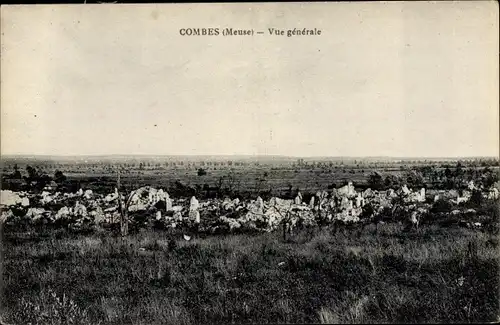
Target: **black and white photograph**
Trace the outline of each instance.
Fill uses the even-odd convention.
[[[333,324],[500,323],[499,5],[497,1],[198,3],[140,4],[100,3],[1,6],[0,287],[0,321],[1,325],[244,324]]]

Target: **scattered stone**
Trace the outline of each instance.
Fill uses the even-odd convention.
[[[87,211],[86,207],[82,204],[78,203],[80,202],[78,201],[77,200],[75,206],[73,210],[73,214],[76,216],[86,217],[87,215]]]
[[[172,201],[169,196],[168,193],[164,193],[166,194],[165,199],[166,210],[167,212],[172,211],[172,206],[173,208],[172,203],[173,205]]]
[[[33,219],[31,220],[36,220],[42,218],[45,212],[46,212],[45,209],[41,208],[29,208],[26,214],[26,218]]]
[[[314,207],[315,199],[314,195],[313,197],[311,197],[309,204],[309,206],[312,210]]]
[[[337,190],[337,195],[341,196],[345,196],[349,198],[352,198],[356,196],[357,194],[354,187],[352,182],[350,181],[349,180],[348,184],[342,187]]]
[[[90,216],[94,218],[94,222],[97,224],[100,224],[104,222],[105,220],[105,216],[104,212],[100,206],[97,206],[94,210],[89,213]]]
[[[299,191],[297,195],[295,198],[294,203],[297,205],[301,205],[302,203],[302,195]]]
[[[302,195],[299,191],[293,201],[274,197],[265,202],[260,196],[254,201],[241,202],[238,198],[232,200],[228,197],[223,200],[215,199],[200,202],[194,196],[189,200],[182,198],[173,201],[165,191],[148,186],[139,188],[130,197],[129,211],[149,211],[148,219],[164,220],[167,227],[187,226],[191,223],[200,224],[201,230],[206,229],[255,229],[261,231],[276,231],[284,221],[287,230],[293,229],[297,224],[314,226],[326,220],[330,222],[342,221],[348,223],[360,221],[364,206],[369,203],[374,212],[365,218],[372,218],[382,213],[386,214],[392,211],[393,215],[408,215],[406,221],[416,225],[423,214],[427,214],[432,205],[424,202],[427,195],[435,200],[441,198],[455,204],[467,202],[472,194],[471,190],[477,188],[469,183],[468,189],[444,191],[431,190],[427,194],[425,188],[413,191],[405,185],[399,190],[376,191],[369,189],[357,193],[351,181],[346,186],[330,191],[318,191],[310,200],[309,205],[304,204]],[[17,222],[23,214],[30,220],[45,218],[51,221],[62,218],[73,218],[77,225],[82,225],[89,220],[95,224],[119,222],[120,218],[118,211],[118,191],[104,196],[80,188],[76,193],[57,193],[53,194],[49,191],[44,191],[39,195],[1,190],[1,205],[6,208],[2,214],[2,218]],[[476,210],[460,207],[448,213],[453,216],[466,215],[477,215]],[[494,187],[490,189],[481,189],[481,195],[488,199],[498,198],[498,189]],[[60,208],[57,213],[51,212],[55,204],[69,205]],[[393,200],[404,193],[403,202]],[[29,207],[32,200],[38,207]],[[207,216],[206,220],[201,221],[201,215]],[[16,211],[28,211],[21,215]],[[472,222],[468,221],[470,227],[475,227]],[[127,202],[122,194],[122,203]],[[30,209],[19,209],[26,206]],[[137,215],[131,214],[131,219]],[[226,227],[216,222],[224,223]]]
[[[230,230],[241,228],[241,226],[240,222],[237,221],[232,218],[228,218],[225,216],[221,216],[219,220],[228,225],[229,225]]]
[[[0,203],[1,205],[10,206],[20,205],[25,207],[30,205],[29,204],[29,200],[26,196],[26,193],[22,192],[17,193],[9,190],[2,190],[0,194]]]
[[[86,190],[83,195],[85,199],[89,200],[92,199],[93,195],[93,191],[89,189],[90,190]]]
[[[263,199],[259,196],[256,201],[256,206],[258,210],[262,213],[263,213],[264,205]]]
[[[64,206],[65,207],[60,208],[56,215],[55,214],[55,219],[64,219],[70,217],[71,213],[70,209],[68,207]]]
[[[193,221],[197,224],[201,223],[200,222],[200,214],[198,210],[200,205],[198,200],[193,196],[190,201],[189,215],[189,219]]]

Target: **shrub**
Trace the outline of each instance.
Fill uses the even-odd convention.
[[[448,201],[443,199],[439,199],[435,202],[434,202],[430,210],[433,213],[439,213],[450,212],[452,208],[452,204]]]

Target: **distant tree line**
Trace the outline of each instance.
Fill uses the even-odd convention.
[[[391,174],[384,176],[378,172],[373,172],[369,175],[368,182],[368,186],[373,189],[382,190],[390,188],[398,188],[404,185],[415,188],[420,187],[429,187],[446,190],[453,189],[463,189],[467,188],[469,182],[473,181],[476,186],[481,186],[485,188],[489,188],[499,181],[499,175],[498,170],[493,169],[488,166],[480,168],[474,167],[465,167],[460,161],[455,166],[447,165],[446,167],[426,166],[410,168],[405,169],[401,176]]]
[[[60,170],[56,170],[53,176],[50,176],[39,167],[33,167],[29,165],[26,168],[26,174],[23,176],[19,168],[16,163],[13,173],[3,175],[2,180],[2,189],[18,190],[27,190],[38,191],[42,190],[53,182],[57,186],[64,184],[68,178]]]

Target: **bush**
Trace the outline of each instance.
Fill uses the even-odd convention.
[[[430,210],[430,212],[435,213],[442,213],[449,212],[451,211],[453,206],[452,205],[449,201],[443,199],[439,199],[435,202],[434,202]]]

